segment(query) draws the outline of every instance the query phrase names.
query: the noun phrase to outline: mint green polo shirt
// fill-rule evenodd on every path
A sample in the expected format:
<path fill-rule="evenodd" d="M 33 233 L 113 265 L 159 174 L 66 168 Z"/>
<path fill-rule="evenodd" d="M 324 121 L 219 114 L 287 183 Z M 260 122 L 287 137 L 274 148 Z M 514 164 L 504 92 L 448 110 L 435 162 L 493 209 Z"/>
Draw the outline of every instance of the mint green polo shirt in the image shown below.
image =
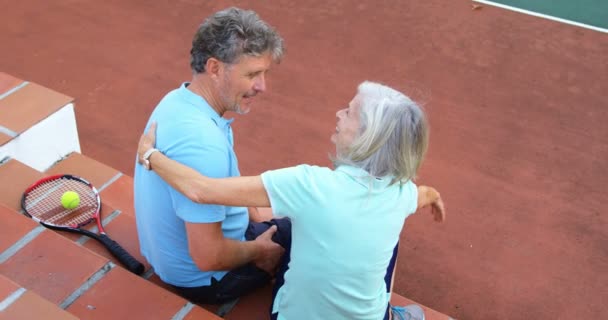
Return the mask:
<path fill-rule="evenodd" d="M 290 217 L 292 222 L 292 245 L 289 269 L 285 274 L 285 283 L 278 292 L 272 310 L 279 313 L 279 319 L 297 320 L 326 319 L 363 319 L 376 320 L 384 318 L 390 295 L 386 288 L 384 277 L 405 220 L 417 207 L 417 187 L 410 181 L 389 186 L 390 178 L 377 179 L 369 177 L 367 171 L 349 166 L 340 166 L 336 169 L 305 165 L 265 172 L 262 179 L 275 215 Z"/>

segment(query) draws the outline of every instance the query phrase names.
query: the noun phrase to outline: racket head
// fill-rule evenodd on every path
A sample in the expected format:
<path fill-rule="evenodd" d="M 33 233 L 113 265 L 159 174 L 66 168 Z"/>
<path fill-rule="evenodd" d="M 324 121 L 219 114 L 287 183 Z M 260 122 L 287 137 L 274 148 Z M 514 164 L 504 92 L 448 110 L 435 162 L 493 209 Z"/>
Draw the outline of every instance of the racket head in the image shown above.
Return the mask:
<path fill-rule="evenodd" d="M 100 196 L 95 187 L 88 181 L 80 177 L 67 174 L 60 174 L 43 178 L 37 181 L 27 188 L 24 193 L 21 200 L 21 206 L 25 213 L 27 215 L 36 221 L 49 226 L 74 229 L 79 228 L 98 218 L 101 206 Z M 65 209 L 61 203 L 61 196 L 68 191 L 73 191 L 77 192 L 80 198 L 80 203 L 75 209 Z"/>

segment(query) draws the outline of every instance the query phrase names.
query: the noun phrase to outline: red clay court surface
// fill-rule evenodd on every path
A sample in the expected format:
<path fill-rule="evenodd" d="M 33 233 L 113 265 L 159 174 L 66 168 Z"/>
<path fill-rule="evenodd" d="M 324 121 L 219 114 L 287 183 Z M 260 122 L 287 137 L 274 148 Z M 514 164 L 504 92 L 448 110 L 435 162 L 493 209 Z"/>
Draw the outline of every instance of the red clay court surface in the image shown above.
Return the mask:
<path fill-rule="evenodd" d="M 438 226 L 426 212 L 410 217 L 403 234 L 395 292 L 459 319 L 601 319 L 608 313 L 604 302 L 608 292 L 608 219 L 605 214 L 608 148 L 608 35 L 491 7 L 471 11 L 471 2 L 435 0 L 425 1 L 273 1 L 269 4 L 218 1 L 208 4 L 201 1 L 42 1 L 22 0 L 1 6 L 0 70 L 43 85 L 76 98 L 77 118 L 83 153 L 131 175 L 136 142 L 152 108 L 165 93 L 190 78 L 188 53 L 192 34 L 202 19 L 212 12 L 233 4 L 254 9 L 281 32 L 289 49 L 286 57 L 271 73 L 268 92 L 259 98 L 250 114 L 235 121 L 237 149 L 243 174 L 257 174 L 264 170 L 303 163 L 328 165 L 329 137 L 335 126 L 335 111 L 346 104 L 361 80 L 377 80 L 398 87 L 425 101 L 432 127 L 430 151 L 418 181 L 438 187 L 447 204 L 448 222 Z"/>

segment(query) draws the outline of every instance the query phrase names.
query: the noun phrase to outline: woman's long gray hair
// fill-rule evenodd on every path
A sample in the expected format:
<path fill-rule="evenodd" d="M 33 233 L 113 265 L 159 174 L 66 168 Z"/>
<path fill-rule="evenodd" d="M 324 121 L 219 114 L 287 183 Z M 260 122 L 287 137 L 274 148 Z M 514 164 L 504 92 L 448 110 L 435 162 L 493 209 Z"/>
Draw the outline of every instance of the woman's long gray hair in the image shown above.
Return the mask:
<path fill-rule="evenodd" d="M 424 112 L 419 105 L 403 94 L 391 88 L 378 83 L 366 81 L 360 84 L 358 88 L 358 102 L 360 106 L 360 126 L 359 133 L 347 150 L 337 154 L 334 160 L 335 165 L 345 164 L 362 168 L 374 177 L 392 177 L 391 184 L 414 179 L 426 152 L 428 144 L 428 126 Z"/>

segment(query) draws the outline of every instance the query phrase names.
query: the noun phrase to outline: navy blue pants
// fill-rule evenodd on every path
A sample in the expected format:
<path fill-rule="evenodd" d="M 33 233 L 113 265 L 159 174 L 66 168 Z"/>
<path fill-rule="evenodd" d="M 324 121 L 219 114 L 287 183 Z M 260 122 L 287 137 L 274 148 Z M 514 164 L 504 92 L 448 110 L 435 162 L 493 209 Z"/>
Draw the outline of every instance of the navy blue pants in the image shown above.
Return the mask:
<path fill-rule="evenodd" d="M 212 278 L 210 286 L 190 287 L 183 287 L 173 286 L 178 292 L 182 296 L 190 301 L 195 303 L 212 304 L 222 304 L 233 300 L 239 297 L 247 294 L 267 284 L 272 278 L 268 273 L 251 263 L 242 266 L 230 271 L 220 281 Z M 287 218 L 282 218 L 260 223 L 250 223 L 244 237 L 249 241 L 253 240 L 267 230 L 273 225 L 277 225 L 277 230 L 271 239 L 275 242 L 281 245 L 286 251 L 284 256 L 287 255 L 291 246 L 291 221 Z"/>

